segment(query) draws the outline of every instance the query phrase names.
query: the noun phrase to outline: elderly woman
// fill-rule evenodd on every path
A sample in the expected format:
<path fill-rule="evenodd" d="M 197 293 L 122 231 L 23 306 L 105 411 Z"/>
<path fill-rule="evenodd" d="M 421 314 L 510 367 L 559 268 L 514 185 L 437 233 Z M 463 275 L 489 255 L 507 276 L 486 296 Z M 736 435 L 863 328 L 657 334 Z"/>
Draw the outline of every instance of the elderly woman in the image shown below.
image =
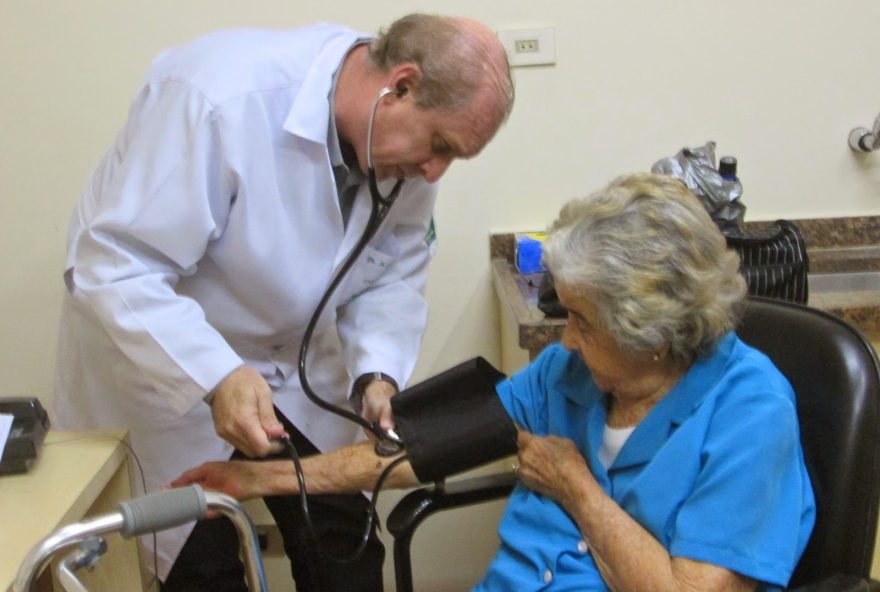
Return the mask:
<path fill-rule="evenodd" d="M 800 445 L 794 395 L 789 384 L 766 357 L 741 342 L 732 331 L 744 289 L 736 258 L 699 202 L 675 179 L 653 175 L 623 177 L 587 199 L 574 200 L 564 207 L 545 244 L 545 263 L 554 275 L 561 303 L 569 313 L 561 344 L 549 347 L 521 373 L 499 386 L 499 394 L 509 412 L 524 429 L 519 439 L 519 475 L 524 486 L 515 489 L 500 528 L 502 547 L 478 590 L 537 589 L 540 581 L 557 582 L 559 590 L 746 590 L 785 586 L 812 530 L 815 507 Z"/>
<path fill-rule="evenodd" d="M 496 388 L 502 403 L 519 426 L 518 485 L 512 494 L 499 529 L 502 546 L 476 591 L 525 590 L 762 590 L 784 588 L 805 546 L 814 522 L 815 506 L 800 444 L 794 394 L 787 381 L 764 355 L 741 342 L 733 332 L 737 309 L 745 290 L 736 258 L 699 202 L 675 178 L 639 173 L 619 179 L 590 197 L 567 203 L 544 244 L 544 261 L 555 277 L 560 301 L 569 314 L 561 343 L 547 348 L 532 364 Z M 297 489 L 290 467 L 268 463 L 207 465 L 186 473 L 176 484 L 199 482 L 241 497 Z M 307 459 L 306 486 L 314 493 L 369 487 L 383 465 L 366 444 Z M 392 479 L 393 486 L 409 486 L 415 477 L 404 466 Z"/>

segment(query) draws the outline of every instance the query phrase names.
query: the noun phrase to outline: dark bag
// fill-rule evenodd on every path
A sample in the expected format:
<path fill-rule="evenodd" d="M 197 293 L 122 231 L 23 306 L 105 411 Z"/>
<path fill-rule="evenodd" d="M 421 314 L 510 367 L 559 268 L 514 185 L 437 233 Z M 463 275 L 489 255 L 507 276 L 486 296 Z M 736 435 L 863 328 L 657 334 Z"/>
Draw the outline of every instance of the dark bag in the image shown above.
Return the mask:
<path fill-rule="evenodd" d="M 546 271 L 539 286 L 537 307 L 547 316 L 553 318 L 563 318 L 567 317 L 567 311 L 561 304 L 555 289 L 555 285 L 552 274 L 548 271 Z"/>
<path fill-rule="evenodd" d="M 792 221 L 778 220 L 768 228 L 750 232 L 730 231 L 724 232 L 728 246 L 739 254 L 741 261 L 740 271 L 747 281 L 749 296 L 759 296 L 806 304 L 808 299 L 808 277 L 809 265 L 805 241 L 799 229 Z"/>

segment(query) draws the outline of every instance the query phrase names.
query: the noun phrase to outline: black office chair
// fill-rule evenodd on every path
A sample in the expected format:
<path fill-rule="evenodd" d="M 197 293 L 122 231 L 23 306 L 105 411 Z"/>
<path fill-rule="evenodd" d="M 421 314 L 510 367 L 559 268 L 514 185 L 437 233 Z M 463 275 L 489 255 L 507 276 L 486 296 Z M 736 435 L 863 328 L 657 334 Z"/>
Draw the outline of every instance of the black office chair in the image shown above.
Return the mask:
<path fill-rule="evenodd" d="M 767 354 L 790 381 L 796 393 L 802 440 L 817 504 L 817 520 L 810 541 L 792 577 L 789 589 L 817 592 L 821 590 L 880 590 L 880 583 L 870 580 L 880 497 L 880 367 L 874 350 L 859 332 L 841 320 L 816 309 L 781 301 L 750 298 L 737 332 L 742 339 Z M 393 537 L 397 592 L 413 591 L 409 545 L 417 525 L 436 512 L 508 496 L 515 482 L 513 474 L 509 473 L 451 483 L 446 489 L 424 488 L 411 492 L 399 502 L 388 517 L 387 526 Z"/>

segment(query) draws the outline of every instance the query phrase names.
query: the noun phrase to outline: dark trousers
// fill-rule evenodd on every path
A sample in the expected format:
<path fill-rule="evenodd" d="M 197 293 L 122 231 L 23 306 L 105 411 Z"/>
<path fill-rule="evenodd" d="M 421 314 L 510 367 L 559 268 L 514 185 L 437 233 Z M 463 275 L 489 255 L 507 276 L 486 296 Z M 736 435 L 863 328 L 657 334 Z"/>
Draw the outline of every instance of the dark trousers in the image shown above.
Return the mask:
<path fill-rule="evenodd" d="M 379 592 L 383 591 L 382 570 L 385 548 L 374 533 L 358 561 L 342 563 L 326 558 L 326 554 L 339 558 L 348 558 L 362 541 L 370 503 L 362 494 L 350 495 L 308 495 L 309 510 L 317 541 L 312 538 L 304 524 L 298 495 L 272 496 L 263 498 L 281 533 L 286 554 L 291 559 L 291 569 L 297 592 Z M 243 566 L 238 556 L 238 539 L 236 529 L 228 519 L 222 518 L 198 521 L 161 588 L 162 592 L 233 592 L 246 591 Z M 276 414 L 284 425 L 300 457 L 318 454 L 317 450 L 276 408 Z M 290 459 L 285 452 L 266 459 Z M 246 458 L 237 449 L 231 458 Z"/>

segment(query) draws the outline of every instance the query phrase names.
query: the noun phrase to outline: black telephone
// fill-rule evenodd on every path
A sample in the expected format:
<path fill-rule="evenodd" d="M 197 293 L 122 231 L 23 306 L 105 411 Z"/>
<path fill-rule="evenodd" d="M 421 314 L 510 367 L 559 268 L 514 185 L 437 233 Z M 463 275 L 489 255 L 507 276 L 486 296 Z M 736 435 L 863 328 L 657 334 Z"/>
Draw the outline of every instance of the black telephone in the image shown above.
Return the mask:
<path fill-rule="evenodd" d="M 0 398 L 0 414 L 12 415 L 14 419 L 0 461 L 0 475 L 25 472 L 36 458 L 39 449 L 50 427 L 50 421 L 47 413 L 37 398 L 29 397 L 13 397 L 11 398 Z"/>

